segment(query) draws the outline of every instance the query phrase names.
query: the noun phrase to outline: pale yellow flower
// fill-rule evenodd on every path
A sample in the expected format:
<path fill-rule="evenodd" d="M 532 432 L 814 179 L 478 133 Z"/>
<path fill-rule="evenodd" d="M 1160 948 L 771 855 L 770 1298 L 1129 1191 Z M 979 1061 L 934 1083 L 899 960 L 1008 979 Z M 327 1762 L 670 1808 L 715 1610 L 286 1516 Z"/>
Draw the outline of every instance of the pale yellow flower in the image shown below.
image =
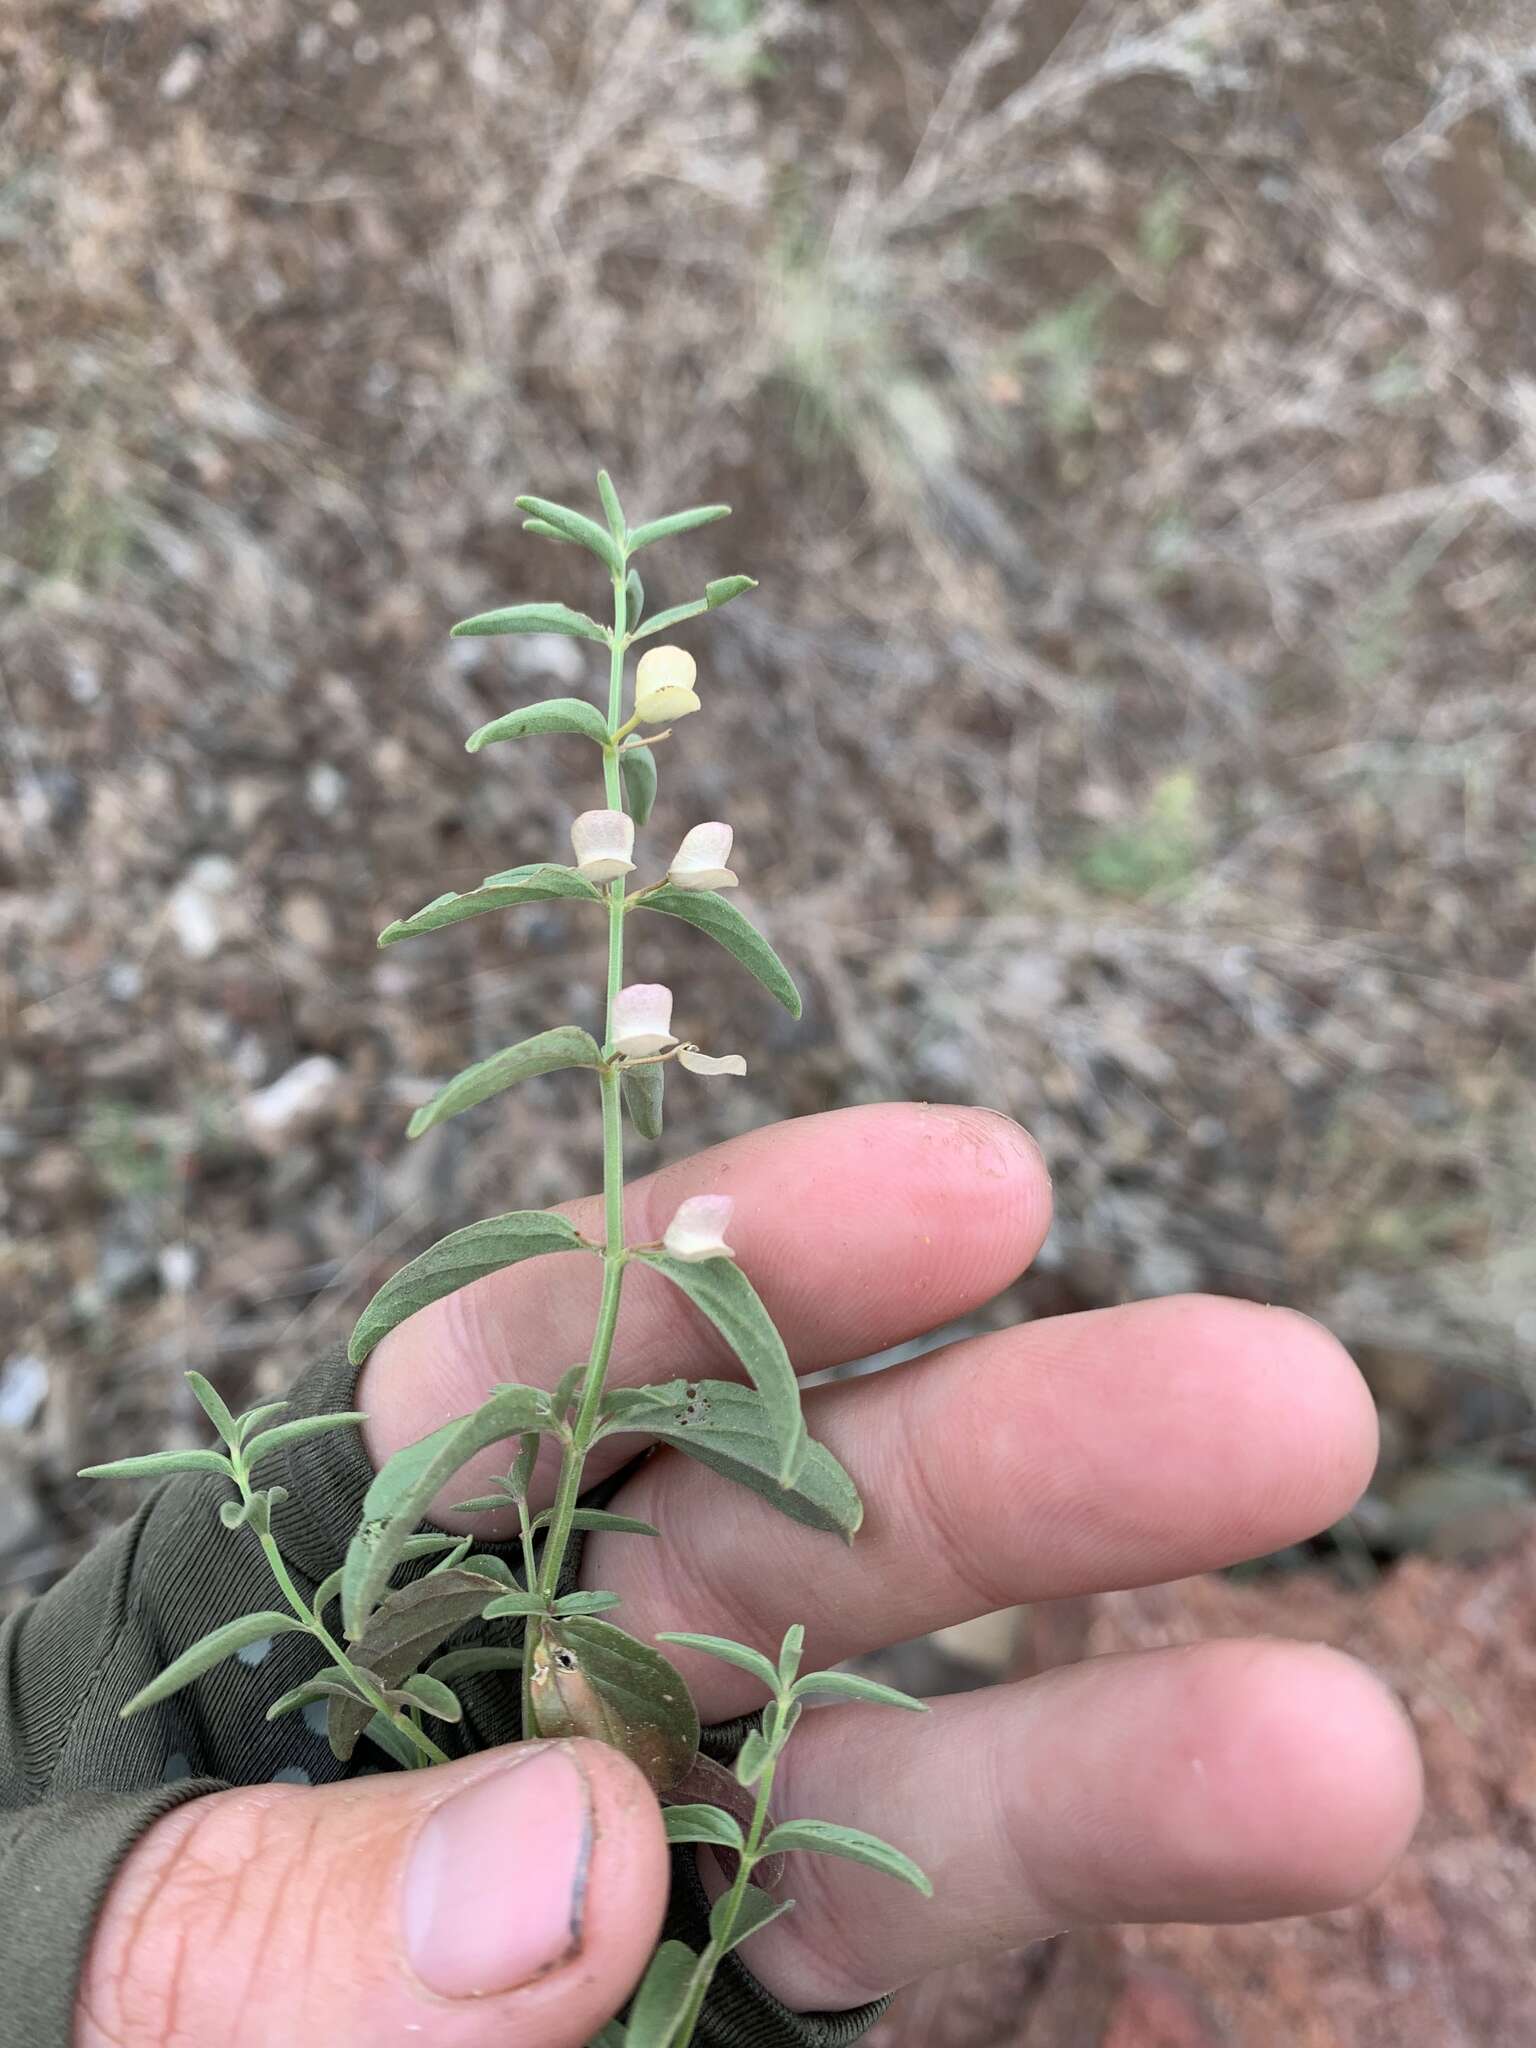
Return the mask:
<path fill-rule="evenodd" d="M 635 715 L 642 724 L 668 723 L 701 707 L 694 689 L 697 671 L 695 659 L 682 647 L 667 645 L 648 650 L 638 661 L 635 678 Z"/>

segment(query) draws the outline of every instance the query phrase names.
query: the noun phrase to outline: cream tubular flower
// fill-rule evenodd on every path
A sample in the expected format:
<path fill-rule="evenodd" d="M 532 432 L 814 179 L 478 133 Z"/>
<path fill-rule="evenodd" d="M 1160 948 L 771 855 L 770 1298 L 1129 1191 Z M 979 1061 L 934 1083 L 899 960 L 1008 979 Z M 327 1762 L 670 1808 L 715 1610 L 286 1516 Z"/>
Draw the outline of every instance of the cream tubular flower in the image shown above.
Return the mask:
<path fill-rule="evenodd" d="M 698 1047 L 690 1044 L 681 1047 L 677 1054 L 678 1063 L 692 1072 L 708 1076 L 726 1075 L 744 1077 L 747 1071 L 744 1057 L 736 1054 L 719 1057 L 711 1057 L 701 1052 Z"/>
<path fill-rule="evenodd" d="M 648 650 L 638 661 L 635 676 L 635 717 L 643 724 L 667 723 L 700 709 L 700 701 L 694 690 L 697 671 L 694 658 L 682 647 L 667 645 Z"/>
<path fill-rule="evenodd" d="M 571 835 L 578 872 L 591 883 L 605 883 L 633 872 L 634 821 L 626 813 L 613 810 L 591 810 L 581 814 L 572 822 Z"/>
<path fill-rule="evenodd" d="M 677 1042 L 671 1028 L 672 990 L 661 984 L 630 984 L 620 990 L 614 1002 L 612 1024 L 612 1050 L 618 1054 L 633 1057 L 653 1056 Z"/>
<path fill-rule="evenodd" d="M 701 1195 L 684 1199 L 664 1233 L 663 1249 L 676 1259 L 689 1263 L 699 1263 L 715 1257 L 734 1259 L 735 1254 L 723 1238 L 734 1211 L 734 1199 L 725 1195 Z"/>
<path fill-rule="evenodd" d="M 674 857 L 666 878 L 673 886 L 684 889 L 713 890 L 737 887 L 739 877 L 728 867 L 733 841 L 733 828 L 720 820 L 696 825 L 686 833 Z"/>

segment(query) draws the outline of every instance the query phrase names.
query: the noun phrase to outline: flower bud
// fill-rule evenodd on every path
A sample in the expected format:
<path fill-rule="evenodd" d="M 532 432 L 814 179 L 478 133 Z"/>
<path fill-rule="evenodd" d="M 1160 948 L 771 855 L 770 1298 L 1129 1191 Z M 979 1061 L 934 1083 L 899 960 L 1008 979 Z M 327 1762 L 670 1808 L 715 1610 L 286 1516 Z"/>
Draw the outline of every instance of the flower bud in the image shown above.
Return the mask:
<path fill-rule="evenodd" d="M 738 877 L 728 866 L 733 840 L 733 828 L 727 823 L 714 821 L 697 825 L 686 833 L 674 857 L 666 879 L 674 886 L 685 889 L 716 890 L 738 886 Z"/>
<path fill-rule="evenodd" d="M 604 883 L 633 872 L 634 821 L 621 810 L 591 810 L 577 816 L 571 828 L 571 838 L 576 857 L 577 871 L 592 883 Z"/>
<path fill-rule="evenodd" d="M 673 998 L 670 988 L 659 984 L 630 984 L 620 990 L 614 1001 L 612 1024 L 612 1048 L 615 1053 L 628 1056 L 648 1056 L 659 1052 L 676 1042 L 670 1027 Z"/>
<path fill-rule="evenodd" d="M 734 1199 L 726 1195 L 699 1195 L 685 1199 L 675 1213 L 664 1234 L 663 1250 L 672 1256 L 687 1263 L 697 1263 L 716 1257 L 734 1259 L 735 1253 L 723 1239 L 734 1210 Z"/>
<path fill-rule="evenodd" d="M 695 660 L 684 648 L 669 645 L 649 649 L 638 661 L 635 678 L 635 715 L 642 724 L 666 723 L 699 709 L 700 703 L 693 687 L 697 673 Z"/>
<path fill-rule="evenodd" d="M 677 1054 L 679 1064 L 690 1071 L 706 1076 L 727 1075 L 744 1077 L 747 1070 L 744 1057 L 734 1054 L 716 1058 L 706 1055 L 693 1045 L 684 1045 Z"/>

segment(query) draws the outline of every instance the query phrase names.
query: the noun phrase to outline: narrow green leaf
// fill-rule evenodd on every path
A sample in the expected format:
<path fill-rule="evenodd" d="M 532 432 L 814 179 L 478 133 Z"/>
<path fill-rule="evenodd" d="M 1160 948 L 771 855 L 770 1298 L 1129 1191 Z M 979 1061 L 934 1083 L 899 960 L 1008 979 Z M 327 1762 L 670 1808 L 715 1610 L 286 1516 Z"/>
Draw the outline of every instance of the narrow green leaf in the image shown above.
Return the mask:
<path fill-rule="evenodd" d="M 465 1560 L 462 1568 L 493 1582 L 507 1590 L 516 1590 L 519 1582 L 506 1560 L 498 1556 L 490 1554 L 474 1554 Z"/>
<path fill-rule="evenodd" d="M 564 537 L 585 547 L 598 556 L 616 575 L 623 571 L 623 553 L 614 538 L 592 519 L 569 508 L 532 495 L 522 495 L 515 500 L 519 509 L 560 533 Z"/>
<path fill-rule="evenodd" d="M 292 1405 L 288 1400 L 278 1400 L 267 1403 L 248 1411 L 237 1418 L 236 1424 L 239 1441 L 243 1443 L 272 1416 L 281 1412 Z"/>
<path fill-rule="evenodd" d="M 458 1074 L 412 1116 L 406 1131 L 412 1139 L 450 1118 L 480 1104 L 522 1080 L 571 1067 L 598 1067 L 603 1057 L 592 1035 L 577 1026 L 561 1026 L 535 1035 L 478 1062 Z"/>
<path fill-rule="evenodd" d="M 466 1534 L 435 1564 L 430 1569 L 431 1574 L 454 1568 L 463 1561 L 473 1546 L 474 1539 L 472 1535 Z"/>
<path fill-rule="evenodd" d="M 234 1444 L 238 1439 L 238 1424 L 227 1405 L 205 1376 L 198 1372 L 190 1371 L 183 1375 L 195 1397 L 225 1444 Z"/>
<path fill-rule="evenodd" d="M 597 477 L 599 495 L 612 537 L 622 551 L 625 544 L 627 531 L 626 522 L 616 490 L 607 471 L 600 470 Z"/>
<path fill-rule="evenodd" d="M 465 1539 L 447 1533 L 424 1532 L 410 1537 L 400 1549 L 400 1561 L 405 1562 L 460 1549 Z"/>
<path fill-rule="evenodd" d="M 692 1766 L 698 1750 L 699 1726 L 696 1709 L 679 1673 L 660 1652 L 607 1621 L 589 1616 L 556 1617 L 545 1623 L 534 1646 L 530 1692 L 537 1732 L 551 1738 L 585 1736 L 603 1740 L 630 1756 L 660 1793 L 679 1783 Z"/>
<path fill-rule="evenodd" d="M 760 1731 L 753 1728 L 745 1737 L 735 1760 L 734 1773 L 740 1783 L 749 1789 L 757 1784 L 773 1755 L 772 1747 Z"/>
<path fill-rule="evenodd" d="M 542 862 L 487 878 L 478 889 L 464 893 L 446 892 L 409 917 L 393 921 L 379 935 L 377 944 L 382 947 L 477 916 L 557 899 L 602 902 L 601 896 L 592 884 L 569 867 Z"/>
<path fill-rule="evenodd" d="M 474 731 L 465 743 L 467 752 L 477 753 L 492 743 L 548 733 L 566 733 L 584 736 L 600 744 L 606 744 L 608 735 L 607 723 L 595 706 L 584 699 L 559 698 L 525 706 L 488 723 Z"/>
<path fill-rule="evenodd" d="M 569 544 L 568 536 L 546 521 L 535 518 L 528 518 L 523 521 L 523 530 L 536 536 L 562 544 Z"/>
<path fill-rule="evenodd" d="M 358 1698 L 342 1666 L 330 1665 L 279 1698 L 266 1711 L 265 1720 L 272 1722 L 318 1700 L 340 1696 L 353 1699 Z"/>
<path fill-rule="evenodd" d="M 353 1331 L 348 1353 L 352 1364 L 361 1364 L 385 1334 L 426 1305 L 489 1274 L 532 1257 L 584 1248 L 584 1241 L 567 1219 L 545 1211 L 519 1211 L 474 1223 L 445 1237 L 397 1272 L 373 1297 Z"/>
<path fill-rule="evenodd" d="M 77 1476 L 81 1478 L 136 1478 L 155 1479 L 180 1473 L 219 1473 L 232 1480 L 233 1475 L 229 1460 L 218 1452 L 205 1449 L 188 1449 L 146 1454 L 81 1469 Z"/>
<path fill-rule="evenodd" d="M 571 1525 L 573 1530 L 587 1532 L 629 1533 L 656 1536 L 660 1533 L 655 1526 L 642 1520 L 596 1509 L 578 1509 L 572 1512 Z M 553 1510 L 547 1510 L 533 1519 L 532 1528 L 535 1533 L 549 1525 L 553 1517 Z"/>
<path fill-rule="evenodd" d="M 664 1632 L 658 1635 L 657 1640 L 692 1649 L 733 1665 L 753 1676 L 774 1697 L 779 1689 L 779 1676 L 769 1658 L 757 1650 L 729 1639 L 703 1634 L 680 1632 Z"/>
<path fill-rule="evenodd" d="M 547 1603 L 543 1594 L 537 1591 L 527 1591 L 518 1589 L 492 1599 L 481 1610 L 481 1617 L 487 1620 L 525 1617 L 544 1614 L 547 1610 Z"/>
<path fill-rule="evenodd" d="M 231 1655 L 253 1643 L 281 1634 L 304 1631 L 304 1624 L 290 1614 L 273 1611 L 244 1616 L 223 1625 L 186 1650 L 120 1709 L 124 1719 L 175 1694 Z"/>
<path fill-rule="evenodd" d="M 925 1897 L 933 1897 L 933 1886 L 923 1871 L 905 1855 L 877 1836 L 822 1820 L 801 1820 L 784 1823 L 772 1830 L 762 1847 L 765 1854 L 805 1851 L 825 1854 L 857 1862 L 907 1883 Z"/>
<path fill-rule="evenodd" d="M 644 611 L 645 595 L 643 583 L 637 571 L 630 567 L 626 579 L 626 632 L 632 634 L 639 623 Z"/>
<path fill-rule="evenodd" d="M 732 1815 L 715 1806 L 705 1803 L 665 1807 L 663 1815 L 668 1843 L 675 1845 L 689 1843 L 711 1844 L 741 1853 L 746 1842 L 740 1825 Z"/>
<path fill-rule="evenodd" d="M 279 1425 L 256 1436 L 245 1450 L 246 1464 L 252 1469 L 261 1459 L 292 1444 L 320 1434 L 357 1424 L 367 1419 L 362 1410 L 304 1417 Z"/>
<path fill-rule="evenodd" d="M 725 1942 L 724 1952 L 729 1953 L 770 1923 L 793 1908 L 794 1900 L 777 1900 L 757 1886 L 748 1885 L 741 1896 L 734 1926 L 727 1940 L 724 1932 L 730 1893 L 722 1894 L 711 1911 L 710 1922 L 711 1940 Z"/>
<path fill-rule="evenodd" d="M 791 1686 L 798 1672 L 804 1644 L 805 1627 L 797 1622 L 788 1628 L 782 1641 L 777 1662 L 778 1682 L 784 1686 Z"/>
<path fill-rule="evenodd" d="M 727 1478 L 754 1491 L 789 1518 L 851 1540 L 862 1522 L 862 1505 L 851 1477 L 825 1447 L 810 1440 L 793 1486 L 786 1489 L 778 1481 L 783 1445 L 765 1404 L 754 1390 L 733 1382 L 707 1380 L 693 1383 L 678 1381 L 642 1389 L 616 1389 L 604 1398 L 602 1436 L 639 1431 L 659 1439 Z"/>
<path fill-rule="evenodd" d="M 700 599 L 676 605 L 656 614 L 628 637 L 633 641 L 650 637 L 701 615 L 709 608 L 706 600 Z"/>
<path fill-rule="evenodd" d="M 463 1707 L 456 1695 L 441 1679 L 425 1673 L 416 1673 L 403 1680 L 397 1690 L 431 1718 L 448 1723 L 460 1723 L 463 1718 Z"/>
<path fill-rule="evenodd" d="M 399 1765 L 408 1769 L 420 1763 L 422 1755 L 402 1730 L 380 1713 L 375 1713 L 365 1726 L 363 1733 Z"/>
<path fill-rule="evenodd" d="M 730 602 L 738 596 L 758 587 L 756 579 L 743 575 L 734 575 L 714 580 L 706 584 L 705 604 L 708 609 L 716 609 Z"/>
<path fill-rule="evenodd" d="M 600 1614 L 610 1612 L 622 1604 L 619 1595 L 610 1592 L 590 1591 L 578 1591 L 561 1597 L 554 1604 L 553 1612 L 560 1617 Z"/>
<path fill-rule="evenodd" d="M 551 1391 L 551 1411 L 557 1417 L 573 1422 L 579 1409 L 581 1392 L 588 1370 L 587 1362 L 581 1361 L 566 1369 Z"/>
<path fill-rule="evenodd" d="M 890 1706 L 917 1712 L 929 1712 L 927 1703 L 895 1688 L 849 1673 L 829 1671 L 806 1674 L 793 1685 L 793 1697 L 801 1699 L 818 1695 Z"/>
<path fill-rule="evenodd" d="M 777 1476 L 785 1487 L 793 1483 L 804 1455 L 806 1439 L 797 1377 L 776 1327 L 747 1276 L 730 1260 L 719 1258 L 697 1263 L 681 1260 L 663 1252 L 639 1253 L 644 1263 L 664 1275 L 687 1296 L 725 1338 L 761 1396 L 781 1444 Z"/>
<path fill-rule="evenodd" d="M 654 543 L 697 528 L 730 515 L 731 507 L 723 504 L 711 504 L 692 508 L 646 523 L 629 535 L 629 551 L 633 553 Z"/>
<path fill-rule="evenodd" d="M 219 1505 L 219 1518 L 222 1525 L 226 1530 L 233 1531 L 244 1525 L 248 1518 L 251 1503 L 244 1499 L 226 1499 Z"/>
<path fill-rule="evenodd" d="M 561 603 L 535 602 L 494 609 L 460 621 L 451 628 L 451 638 L 511 634 L 555 633 L 605 643 L 610 641 L 610 633 L 594 619 Z"/>
<path fill-rule="evenodd" d="M 590 2044 L 590 2048 L 628 2048 L 628 2039 L 626 2031 L 619 2022 L 615 2021 L 607 2024 Z"/>
<path fill-rule="evenodd" d="M 507 1388 L 492 1394 L 476 1412 L 451 1422 L 390 1458 L 375 1476 L 365 1496 L 359 1526 L 351 1541 L 343 1570 L 342 1592 L 345 1627 L 352 1641 L 362 1637 L 373 1609 L 380 1604 L 394 1567 L 401 1561 L 406 1544 L 439 1492 L 468 1459 L 483 1447 L 548 1421 L 547 1398 L 532 1388 Z M 439 1587 L 442 1581 L 434 1579 L 418 1583 Z"/>
<path fill-rule="evenodd" d="M 672 2048 L 676 2030 L 689 1998 L 699 1958 L 679 1941 L 667 1941 L 656 1951 L 627 2015 L 626 2048 Z"/>
<path fill-rule="evenodd" d="M 665 1067 L 660 1063 L 649 1063 L 638 1066 L 620 1068 L 621 1098 L 637 1135 L 648 1140 L 660 1139 L 663 1126 L 665 1083 Z"/>
<path fill-rule="evenodd" d="M 428 1667 L 428 1674 L 444 1681 L 458 1680 L 494 1672 L 520 1671 L 523 1663 L 522 1649 L 485 1646 L 472 1646 L 447 1652 Z"/>
<path fill-rule="evenodd" d="M 505 1512 L 515 1505 L 512 1497 L 504 1493 L 478 1496 L 452 1504 L 452 1512 L 456 1514 L 476 1514 Z"/>
<path fill-rule="evenodd" d="M 618 755 L 621 780 L 626 806 L 637 827 L 643 827 L 651 816 L 657 789 L 657 772 L 654 754 L 648 746 L 626 746 Z"/>
<path fill-rule="evenodd" d="M 634 898 L 633 908 L 652 910 L 677 918 L 706 933 L 735 957 L 796 1019 L 802 1015 L 801 999 L 794 983 L 775 951 L 736 907 L 718 894 L 707 890 L 683 890 L 667 883 Z"/>

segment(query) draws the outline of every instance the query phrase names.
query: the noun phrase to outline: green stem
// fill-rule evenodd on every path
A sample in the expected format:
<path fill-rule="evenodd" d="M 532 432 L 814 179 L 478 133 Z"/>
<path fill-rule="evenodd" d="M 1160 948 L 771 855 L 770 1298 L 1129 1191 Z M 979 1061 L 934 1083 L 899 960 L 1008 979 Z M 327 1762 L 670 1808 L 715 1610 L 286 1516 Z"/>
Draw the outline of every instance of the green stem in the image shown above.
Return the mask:
<path fill-rule="evenodd" d="M 521 1726 L 525 1740 L 530 1738 L 533 1727 L 533 1703 L 532 1686 L 534 1658 L 531 1626 L 525 1623 L 523 1634 L 523 1655 L 521 1671 Z M 521 1496 L 517 1502 L 525 1585 L 530 1592 L 539 1584 L 533 1535 L 527 1500 Z"/>
<path fill-rule="evenodd" d="M 734 1880 L 727 1894 L 723 1909 L 717 1907 L 719 1926 L 699 1959 L 690 1992 L 673 2033 L 669 2037 L 669 2048 L 687 2048 L 707 1997 L 713 1978 L 728 1951 L 742 1902 L 760 1854 L 761 1846 L 769 1815 L 773 1783 L 783 1739 L 777 1731 L 777 1706 L 770 1711 L 774 1732 L 769 1738 L 773 1748 L 758 1783 L 753 1816 Z"/>
<path fill-rule="evenodd" d="M 540 1577 L 540 1589 L 547 1600 L 553 1599 L 566 1554 L 586 1456 L 595 1430 L 616 1328 L 627 1255 L 624 1243 L 624 1173 L 621 1093 L 618 1072 L 607 1067 L 601 1071 L 605 1221 L 604 1278 L 596 1328 L 571 1437 L 565 1447 Z M 614 624 L 608 712 L 609 745 L 604 749 L 604 779 L 608 809 L 623 810 L 622 782 L 613 738 L 621 724 L 627 607 L 624 564 L 614 575 Z M 622 876 L 608 885 L 609 942 L 608 946 L 605 1050 L 611 1047 L 615 1003 L 623 985 L 625 886 Z M 525 1647 L 525 1671 L 531 1661 L 532 1643 Z"/>

